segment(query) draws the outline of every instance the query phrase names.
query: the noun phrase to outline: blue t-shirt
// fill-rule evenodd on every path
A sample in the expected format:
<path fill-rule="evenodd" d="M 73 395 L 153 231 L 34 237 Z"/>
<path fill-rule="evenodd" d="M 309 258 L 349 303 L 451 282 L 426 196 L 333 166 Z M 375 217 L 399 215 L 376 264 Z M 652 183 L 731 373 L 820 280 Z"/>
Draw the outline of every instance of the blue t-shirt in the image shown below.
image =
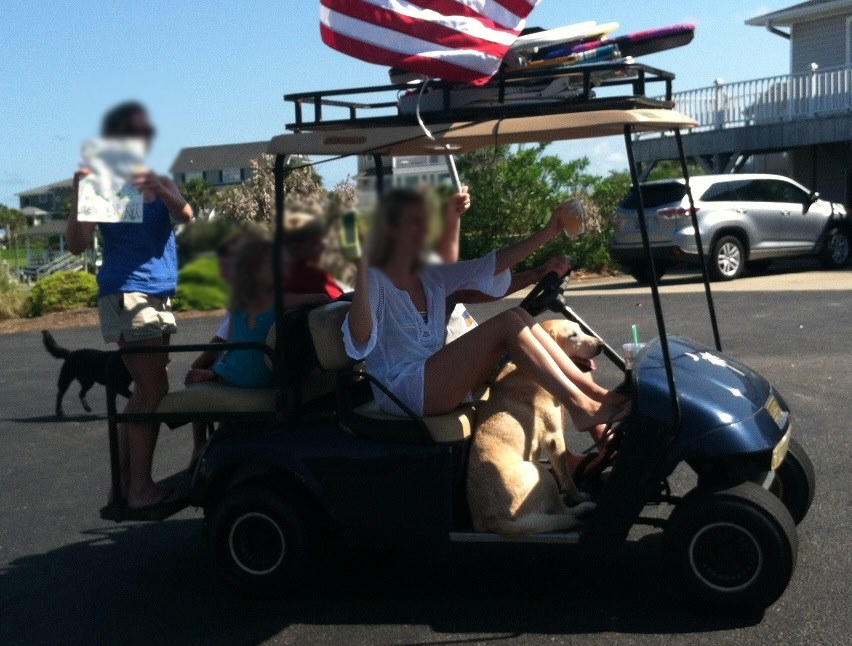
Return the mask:
<path fill-rule="evenodd" d="M 177 285 L 177 260 L 175 238 L 172 221 L 166 206 L 160 197 L 143 205 L 143 223 L 101 223 L 99 226 L 103 236 L 103 263 L 97 276 L 100 296 L 114 293 L 139 292 L 153 296 L 173 296 Z"/>
<path fill-rule="evenodd" d="M 226 352 L 214 366 L 213 370 L 230 385 L 245 388 L 270 388 L 273 384 L 273 374 L 266 364 L 266 355 L 260 350 L 231 350 Z M 246 310 L 236 310 L 231 315 L 231 335 L 230 342 L 235 343 L 254 342 L 265 343 L 270 330 L 275 322 L 275 311 L 273 309 L 256 315 L 253 329 L 248 328 Z"/>

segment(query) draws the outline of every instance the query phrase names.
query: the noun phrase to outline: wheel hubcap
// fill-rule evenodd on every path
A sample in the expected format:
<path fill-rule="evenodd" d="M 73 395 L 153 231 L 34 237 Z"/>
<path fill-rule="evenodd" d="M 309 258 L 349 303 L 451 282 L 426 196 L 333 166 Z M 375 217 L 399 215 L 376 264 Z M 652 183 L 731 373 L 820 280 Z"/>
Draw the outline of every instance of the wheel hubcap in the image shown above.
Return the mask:
<path fill-rule="evenodd" d="M 721 592 L 735 593 L 751 586 L 759 576 L 763 563 L 763 554 L 758 541 L 750 531 L 734 523 L 720 522 L 704 526 L 694 536 L 689 547 L 689 556 L 690 564 L 695 575 L 705 586 Z"/>
<path fill-rule="evenodd" d="M 842 264 L 846 262 L 849 256 L 850 249 L 849 244 L 849 240 L 847 236 L 840 232 L 835 232 L 831 237 L 829 243 L 829 247 L 831 254 L 832 261 L 837 264 Z"/>
<path fill-rule="evenodd" d="M 257 512 L 252 512 L 241 515 L 232 525 L 229 535 L 229 547 L 232 559 L 243 571 L 255 576 L 263 576 L 275 570 L 283 561 L 286 549 L 284 534 L 278 524 L 270 517 L 265 514 Z"/>
<path fill-rule="evenodd" d="M 721 273 L 725 276 L 732 276 L 736 274 L 741 264 L 741 252 L 735 243 L 726 243 L 720 247 L 717 256 L 717 263 Z"/>

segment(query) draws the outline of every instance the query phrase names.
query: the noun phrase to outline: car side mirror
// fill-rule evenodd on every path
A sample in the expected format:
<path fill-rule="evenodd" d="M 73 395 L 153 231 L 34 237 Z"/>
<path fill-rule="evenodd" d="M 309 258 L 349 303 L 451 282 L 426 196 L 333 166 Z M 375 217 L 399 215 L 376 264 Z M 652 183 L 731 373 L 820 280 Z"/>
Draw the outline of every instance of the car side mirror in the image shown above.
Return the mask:
<path fill-rule="evenodd" d="M 804 213 L 808 213 L 812 205 L 820 199 L 820 192 L 812 191 L 809 195 L 809 199 L 805 202 L 804 207 Z"/>
<path fill-rule="evenodd" d="M 819 192 L 813 191 L 810 194 L 810 200 L 811 204 L 812 204 L 817 201 L 821 198 L 821 194 Z"/>

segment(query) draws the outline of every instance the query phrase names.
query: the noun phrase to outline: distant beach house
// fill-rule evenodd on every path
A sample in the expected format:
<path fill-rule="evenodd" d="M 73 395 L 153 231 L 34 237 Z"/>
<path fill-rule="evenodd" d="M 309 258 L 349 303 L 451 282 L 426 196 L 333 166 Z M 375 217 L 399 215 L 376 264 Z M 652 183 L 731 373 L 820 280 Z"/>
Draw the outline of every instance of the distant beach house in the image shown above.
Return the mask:
<path fill-rule="evenodd" d="M 683 138 L 687 155 L 709 173 L 748 171 L 778 173 L 792 177 L 831 200 L 852 205 L 852 0 L 812 0 L 749 19 L 745 24 L 765 28 L 770 34 L 790 41 L 790 71 L 788 75 L 728 83 L 718 82 L 712 86 L 674 94 L 677 108 L 695 118 L 700 125 Z M 677 158 L 676 145 L 672 137 L 641 137 L 636 146 L 636 157 L 647 174 L 658 161 Z"/>
<path fill-rule="evenodd" d="M 179 185 L 194 179 L 203 179 L 214 188 L 221 189 L 236 185 L 250 178 L 252 174 L 250 162 L 265 154 L 269 141 L 190 147 L 182 149 L 171 166 L 170 171 L 173 178 Z"/>

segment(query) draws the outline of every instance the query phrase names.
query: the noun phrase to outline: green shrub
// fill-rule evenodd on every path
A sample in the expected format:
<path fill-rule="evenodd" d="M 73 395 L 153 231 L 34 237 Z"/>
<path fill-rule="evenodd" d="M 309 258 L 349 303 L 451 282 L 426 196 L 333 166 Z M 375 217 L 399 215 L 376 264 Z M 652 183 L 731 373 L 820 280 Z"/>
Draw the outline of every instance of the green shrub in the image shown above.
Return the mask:
<path fill-rule="evenodd" d="M 178 284 L 195 284 L 216 287 L 224 292 L 226 287 L 219 274 L 219 265 L 217 259 L 212 257 L 203 257 L 188 264 L 178 273 Z"/>
<path fill-rule="evenodd" d="M 172 302 L 174 311 L 182 311 L 199 310 L 204 311 L 221 309 L 226 307 L 227 303 L 227 296 L 224 291 L 213 286 L 197 284 L 179 284 Z"/>
<path fill-rule="evenodd" d="M 26 302 L 25 315 L 29 317 L 35 317 L 51 312 L 64 311 L 81 307 L 92 307 L 97 304 L 98 288 L 96 280 L 91 273 L 79 272 L 60 272 L 44 278 L 36 283 L 32 289 Z"/>
<path fill-rule="evenodd" d="M 14 277 L 10 273 L 5 267 L 0 266 L 0 320 L 4 320 L 23 316 L 29 291 L 29 288 Z"/>
<path fill-rule="evenodd" d="M 199 310 L 212 310 L 224 308 L 228 300 L 226 286 L 219 275 L 218 261 L 211 257 L 204 257 L 187 264 L 179 273 L 177 290 L 173 302 L 173 308 L 178 311 Z"/>

